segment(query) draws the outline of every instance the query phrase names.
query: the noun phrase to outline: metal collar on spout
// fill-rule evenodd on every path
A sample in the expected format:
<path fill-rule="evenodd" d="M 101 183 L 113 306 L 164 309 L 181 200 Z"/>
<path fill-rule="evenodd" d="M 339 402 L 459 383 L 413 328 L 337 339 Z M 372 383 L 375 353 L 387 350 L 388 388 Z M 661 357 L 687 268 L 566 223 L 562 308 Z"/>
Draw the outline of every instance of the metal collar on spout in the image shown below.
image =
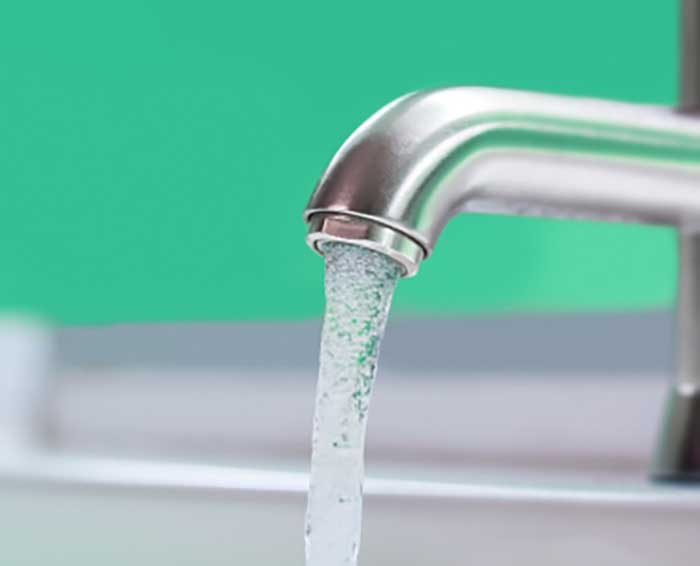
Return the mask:
<path fill-rule="evenodd" d="M 346 214 L 326 213 L 315 213 L 309 220 L 309 232 L 307 236 L 307 243 L 318 253 L 323 254 L 321 246 L 326 242 L 338 241 L 348 243 L 353 243 L 385 254 L 397 261 L 403 268 L 403 276 L 408 277 L 413 276 L 417 271 L 420 262 L 425 254 L 424 249 L 413 239 L 390 227 L 382 225 L 374 220 Z"/>
<path fill-rule="evenodd" d="M 388 105 L 365 122 L 341 147 L 318 183 L 304 214 L 310 228 L 308 240 L 317 251 L 320 240 L 341 239 L 386 252 L 404 265 L 408 276 L 414 273 L 423 257 L 428 257 L 448 220 L 460 211 L 590 219 L 690 226 L 700 226 L 700 123 L 669 108 L 485 88 L 459 87 L 410 94 Z"/>

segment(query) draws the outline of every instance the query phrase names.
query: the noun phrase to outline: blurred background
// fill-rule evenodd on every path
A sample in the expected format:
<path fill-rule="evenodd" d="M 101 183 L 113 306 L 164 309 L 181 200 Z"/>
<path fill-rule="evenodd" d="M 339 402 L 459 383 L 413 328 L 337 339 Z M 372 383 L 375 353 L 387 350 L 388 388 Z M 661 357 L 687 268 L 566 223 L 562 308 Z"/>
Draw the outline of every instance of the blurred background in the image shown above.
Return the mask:
<path fill-rule="evenodd" d="M 239 375 L 247 385 L 250 371 L 304 375 L 292 386 L 308 398 L 308 413 L 299 413 L 299 447 L 306 444 L 323 300 L 323 262 L 305 246 L 301 213 L 318 177 L 339 145 L 363 120 L 388 101 L 414 89 L 475 84 L 671 105 L 676 101 L 677 6 L 668 1 L 596 0 L 573 6 L 554 0 L 526 2 L 453 2 L 440 0 L 428 9 L 396 2 L 360 2 L 340 6 L 318 1 L 286 4 L 125 0 L 116 4 L 75 1 L 9 3 L 0 8 L 0 181 L 2 185 L 0 309 L 33 313 L 56 325 L 54 355 L 58 367 L 83 368 L 88 376 L 114 371 L 196 375 L 203 367 Z M 421 274 L 398 285 L 383 365 L 403 376 L 436 371 L 545 374 L 596 373 L 664 374 L 671 367 L 671 307 L 675 286 L 675 235 L 672 229 L 618 224 L 462 215 L 451 222 Z M 82 431 L 99 429 L 87 416 Z"/>
<path fill-rule="evenodd" d="M 26 415 L 41 405 L 50 446 L 86 452 L 209 461 L 273 461 L 302 470 L 306 468 L 323 299 L 323 262 L 305 246 L 301 213 L 316 181 L 337 148 L 362 121 L 388 101 L 415 89 L 474 84 L 670 105 L 676 101 L 677 16 L 675 3 L 594 0 L 573 6 L 554 0 L 526 2 L 452 2 L 439 0 L 428 9 L 396 2 L 360 2 L 340 6 L 318 1 L 288 4 L 124 0 L 116 4 L 75 1 L 9 3 L 0 8 L 0 182 L 2 186 L 0 310 L 27 313 L 51 326 L 9 320 L 4 336 L 18 360 L 6 374 L 44 383 L 25 394 Z M 399 284 L 386 340 L 370 443 L 370 466 L 409 460 L 426 419 L 433 423 L 421 446 L 421 463 L 530 469 L 548 460 L 554 469 L 595 470 L 601 458 L 617 470 L 644 473 L 672 360 L 672 313 L 676 268 L 675 233 L 669 228 L 462 214 L 451 222 L 419 276 Z M 616 434 L 596 434 L 592 421 L 606 425 L 617 421 Z M 587 400 L 573 417 L 565 408 L 571 396 Z M 506 423 L 491 409 L 499 403 L 508 406 Z M 621 394 L 637 403 L 618 404 Z"/>
<path fill-rule="evenodd" d="M 0 306 L 32 310 L 65 324 L 171 321 L 298 320 L 320 316 L 322 309 L 322 263 L 305 247 L 301 212 L 320 173 L 343 140 L 378 107 L 409 91 L 449 85 L 485 85 L 662 104 L 676 103 L 676 3 L 663 0 L 593 0 L 572 5 L 554 0 L 523 2 L 457 2 L 439 0 L 427 9 L 418 4 L 361 1 L 338 6 L 315 0 L 298 3 L 245 3 L 208 0 L 194 2 L 142 0 L 110 3 L 73 1 L 5 3 L 0 9 L 0 182 L 2 186 Z M 674 292 L 675 249 L 670 229 L 524 219 L 466 216 L 453 221 L 420 276 L 399 286 L 395 302 L 398 313 L 449 316 L 474 313 L 668 308 Z"/>
<path fill-rule="evenodd" d="M 231 556 L 261 565 L 301 557 L 303 488 L 285 500 L 286 479 L 272 476 L 269 499 L 230 486 L 240 481 L 233 468 L 306 473 L 323 299 L 323 261 L 306 247 L 302 211 L 320 173 L 344 139 L 377 108 L 408 91 L 452 85 L 481 85 L 669 105 L 676 104 L 677 5 L 667 0 L 509 1 L 357 2 L 260 2 L 148 0 L 42 2 L 29 0 L 0 5 L 0 310 L 34 316 L 0 321 L 0 394 L 0 431 L 12 442 L 58 458 L 8 474 L 0 461 L 3 544 L 7 564 L 56 564 L 55 552 L 72 565 L 99 563 L 199 564 L 207 547 L 207 564 L 229 564 Z M 399 283 L 385 343 L 368 440 L 369 475 L 441 481 L 644 480 L 672 364 L 676 254 L 674 230 L 659 227 L 467 215 L 452 220 L 418 276 Z M 388 529 L 371 527 L 366 548 L 386 564 L 412 564 L 418 553 L 383 544 L 395 521 L 415 520 L 415 545 L 427 537 L 430 558 L 444 546 L 441 533 L 420 522 L 437 517 L 454 530 L 461 515 L 407 513 L 403 501 L 389 502 Z M 624 538 L 617 528 L 631 523 L 594 510 L 582 524 Z M 70 488 L 58 494 L 17 487 L 34 474 Z M 228 466 L 233 476 L 219 476 L 221 468 L 166 468 L 166 461 Z M 115 459 L 71 467 L 75 455 Z M 165 482 L 179 502 L 148 490 Z M 128 459 L 151 462 L 157 467 L 123 467 Z M 510 533 L 520 533 L 525 522 L 515 514 Z M 214 485 L 221 498 L 197 499 Z M 567 527 L 556 508 L 550 524 Z M 499 532 L 502 517 L 495 512 L 493 532 Z M 106 488 L 84 492 L 84 484 Z"/>

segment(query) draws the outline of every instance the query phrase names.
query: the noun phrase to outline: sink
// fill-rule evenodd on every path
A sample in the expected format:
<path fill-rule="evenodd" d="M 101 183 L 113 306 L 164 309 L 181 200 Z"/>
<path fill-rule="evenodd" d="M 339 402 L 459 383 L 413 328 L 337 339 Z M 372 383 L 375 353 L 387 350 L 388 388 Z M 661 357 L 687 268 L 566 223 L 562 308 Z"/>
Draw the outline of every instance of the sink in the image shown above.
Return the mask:
<path fill-rule="evenodd" d="M 10 465 L 0 486 L 3 504 L 0 522 L 5 536 L 1 553 L 4 563 L 23 564 L 211 564 L 273 564 L 302 562 L 302 525 L 306 479 L 303 474 L 216 467 L 78 460 L 69 465 L 45 462 L 32 470 Z M 695 490 L 652 487 L 633 482 L 618 485 L 566 487 L 529 484 L 481 483 L 465 476 L 462 483 L 371 478 L 367 483 L 362 561 L 366 564 L 436 564 L 455 565 L 473 562 L 499 566 L 511 563 L 514 555 L 521 564 L 626 565 L 688 564 L 698 538 L 695 527 L 700 512 L 700 496 Z"/>
<path fill-rule="evenodd" d="M 514 556 L 525 565 L 687 565 L 697 544 L 700 492 L 696 487 L 649 483 L 646 473 L 669 373 L 651 364 L 649 371 L 615 362 L 606 367 L 526 367 L 519 372 L 503 363 L 470 368 L 469 362 L 436 364 L 424 350 L 425 363 L 401 366 L 400 344 L 407 345 L 410 323 L 397 322 L 380 371 L 369 424 L 364 532 L 361 559 L 363 565 L 461 564 L 512 565 Z M 138 359 L 98 359 L 99 338 L 107 345 L 121 329 L 81 329 L 59 332 L 58 343 L 64 354 L 50 399 L 50 434 L 41 446 L 4 453 L 0 459 L 0 527 L 4 535 L 0 551 L 1 563 L 29 565 L 62 564 L 206 565 L 303 563 L 303 520 L 315 372 L 312 346 L 308 363 L 285 356 L 283 346 L 272 339 L 273 331 L 248 328 L 236 345 L 243 353 L 258 336 L 267 336 L 266 347 L 276 354 L 265 363 L 216 363 Z M 318 338 L 317 322 L 280 330 L 281 342 L 294 335 L 312 343 Z M 550 332 L 573 339 L 588 322 L 547 322 Z M 467 323 L 482 328 L 504 325 L 499 344 L 520 323 L 511 321 Z M 529 336 L 514 336 L 512 340 L 529 342 L 530 352 L 547 347 L 548 339 L 535 344 L 531 324 Z M 81 363 L 70 345 L 74 337 L 89 346 Z M 468 346 L 483 351 L 484 343 Z"/>

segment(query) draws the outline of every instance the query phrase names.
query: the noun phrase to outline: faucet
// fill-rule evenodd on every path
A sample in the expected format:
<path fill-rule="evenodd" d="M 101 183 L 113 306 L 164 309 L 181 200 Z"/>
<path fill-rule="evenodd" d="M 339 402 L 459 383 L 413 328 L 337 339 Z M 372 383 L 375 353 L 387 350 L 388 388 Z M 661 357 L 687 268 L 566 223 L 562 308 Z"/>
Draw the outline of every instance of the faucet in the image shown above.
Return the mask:
<path fill-rule="evenodd" d="M 679 108 L 673 108 L 478 87 L 456 87 L 411 93 L 386 105 L 360 126 L 339 149 L 318 182 L 303 215 L 309 227 L 307 243 L 320 254 L 326 241 L 341 241 L 369 248 L 390 256 L 402 266 L 405 276 L 414 276 L 423 260 L 429 257 L 445 225 L 458 213 L 468 212 L 668 225 L 677 228 L 679 261 L 677 304 L 677 376 L 671 386 L 650 473 L 656 480 L 700 481 L 700 118 L 694 114 L 700 110 L 700 7 L 698 0 L 681 1 L 681 79 Z"/>

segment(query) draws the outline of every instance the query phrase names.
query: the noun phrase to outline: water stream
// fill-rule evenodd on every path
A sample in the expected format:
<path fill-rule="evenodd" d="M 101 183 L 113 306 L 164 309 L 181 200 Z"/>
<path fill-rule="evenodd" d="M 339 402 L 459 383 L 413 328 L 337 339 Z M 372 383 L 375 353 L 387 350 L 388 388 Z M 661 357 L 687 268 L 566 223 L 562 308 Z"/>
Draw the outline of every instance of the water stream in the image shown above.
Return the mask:
<path fill-rule="evenodd" d="M 320 363 L 313 431 L 313 445 L 306 525 L 306 566 L 356 566 L 360 543 L 362 510 L 362 486 L 364 474 L 364 445 L 368 411 L 381 341 L 395 286 L 401 272 L 400 266 L 385 255 L 352 245 L 329 242 L 324 248 L 326 263 L 325 281 L 326 307 L 322 333 Z"/>

